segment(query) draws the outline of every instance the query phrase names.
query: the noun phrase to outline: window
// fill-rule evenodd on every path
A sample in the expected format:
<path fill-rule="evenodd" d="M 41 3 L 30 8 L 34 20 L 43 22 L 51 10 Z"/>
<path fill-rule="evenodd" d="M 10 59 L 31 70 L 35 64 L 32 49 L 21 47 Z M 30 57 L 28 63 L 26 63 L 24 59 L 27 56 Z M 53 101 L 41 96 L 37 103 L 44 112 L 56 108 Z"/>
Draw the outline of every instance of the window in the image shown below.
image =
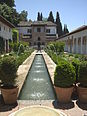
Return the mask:
<path fill-rule="evenodd" d="M 31 29 L 27 29 L 27 33 L 31 33 L 32 32 Z"/>
<path fill-rule="evenodd" d="M 37 28 L 37 32 L 41 32 L 41 28 Z"/>
<path fill-rule="evenodd" d="M 1 30 L 1 25 L 0 27 L 0 32 Z"/>
<path fill-rule="evenodd" d="M 46 33 L 50 33 L 50 29 L 46 29 Z"/>

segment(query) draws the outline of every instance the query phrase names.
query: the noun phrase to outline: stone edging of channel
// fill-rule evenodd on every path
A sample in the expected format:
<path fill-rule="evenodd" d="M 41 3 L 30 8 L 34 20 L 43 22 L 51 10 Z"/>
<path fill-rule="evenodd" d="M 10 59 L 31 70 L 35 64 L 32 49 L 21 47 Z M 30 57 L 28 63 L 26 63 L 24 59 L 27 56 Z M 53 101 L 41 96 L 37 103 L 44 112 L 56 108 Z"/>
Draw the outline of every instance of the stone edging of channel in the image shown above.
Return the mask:
<path fill-rule="evenodd" d="M 17 74 L 18 75 L 16 83 L 19 87 L 19 88 L 18 97 L 21 90 L 25 80 L 30 69 L 32 64 L 37 51 L 35 50 L 22 64 L 23 65 L 20 65 L 18 69 Z"/>
<path fill-rule="evenodd" d="M 48 71 L 52 81 L 52 82 L 54 86 L 54 74 L 56 66 L 56 65 L 48 55 L 43 49 L 42 51 L 41 51 L 45 61 Z"/>

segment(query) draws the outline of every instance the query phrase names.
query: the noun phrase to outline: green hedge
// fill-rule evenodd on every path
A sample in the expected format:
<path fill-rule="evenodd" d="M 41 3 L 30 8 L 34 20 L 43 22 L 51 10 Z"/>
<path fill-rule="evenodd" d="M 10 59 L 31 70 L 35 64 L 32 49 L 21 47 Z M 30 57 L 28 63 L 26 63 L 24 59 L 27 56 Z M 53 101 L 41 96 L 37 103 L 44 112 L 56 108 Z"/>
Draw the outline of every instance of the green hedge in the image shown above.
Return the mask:
<path fill-rule="evenodd" d="M 83 61 L 80 63 L 79 70 L 79 74 L 78 81 L 83 87 L 87 87 L 87 61 Z"/>
<path fill-rule="evenodd" d="M 8 57 L 4 57 L 1 59 L 0 66 L 0 76 L 1 82 L 4 83 L 2 84 L 7 86 L 8 85 L 13 85 L 15 82 L 16 75 L 17 69 L 17 65 L 16 58 L 15 58 L 12 56 L 6 56 Z"/>
<path fill-rule="evenodd" d="M 68 87 L 72 86 L 75 81 L 76 74 L 75 73 L 75 69 L 72 64 L 71 64 L 68 62 L 64 60 L 59 62 L 57 63 L 59 64 L 57 64 L 54 76 L 54 84 L 55 86 L 64 87 Z"/>

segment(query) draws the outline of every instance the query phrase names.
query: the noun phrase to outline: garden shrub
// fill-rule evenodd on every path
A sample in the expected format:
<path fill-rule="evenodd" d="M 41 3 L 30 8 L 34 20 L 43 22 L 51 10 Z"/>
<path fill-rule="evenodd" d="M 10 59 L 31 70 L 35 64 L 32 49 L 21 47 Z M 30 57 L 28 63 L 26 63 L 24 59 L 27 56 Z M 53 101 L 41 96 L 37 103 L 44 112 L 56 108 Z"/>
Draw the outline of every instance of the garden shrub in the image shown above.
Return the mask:
<path fill-rule="evenodd" d="M 18 43 L 14 43 L 13 47 L 13 51 L 16 52 L 18 51 L 19 45 Z"/>
<path fill-rule="evenodd" d="M 87 87 L 87 61 L 81 61 L 79 68 L 79 72 L 78 81 L 83 87 Z"/>
<path fill-rule="evenodd" d="M 21 43 L 18 49 L 18 55 L 22 53 L 24 53 L 24 47 Z"/>
<path fill-rule="evenodd" d="M 72 86 L 75 81 L 75 75 L 76 77 L 75 71 L 75 67 L 74 69 L 73 65 L 68 62 L 64 60 L 59 62 L 58 63 L 56 67 L 56 69 L 54 75 L 54 85 L 60 87 L 68 87 Z"/>
<path fill-rule="evenodd" d="M 78 82 L 78 74 L 80 61 L 78 59 L 74 58 L 72 61 L 72 65 L 75 67 L 76 77 L 76 82 Z"/>
<path fill-rule="evenodd" d="M 15 81 L 17 69 L 16 59 L 15 58 L 11 56 L 6 56 L 8 57 L 4 57 L 1 59 L 0 66 L 0 76 L 1 82 L 5 85 L 11 85 L 15 83 Z"/>

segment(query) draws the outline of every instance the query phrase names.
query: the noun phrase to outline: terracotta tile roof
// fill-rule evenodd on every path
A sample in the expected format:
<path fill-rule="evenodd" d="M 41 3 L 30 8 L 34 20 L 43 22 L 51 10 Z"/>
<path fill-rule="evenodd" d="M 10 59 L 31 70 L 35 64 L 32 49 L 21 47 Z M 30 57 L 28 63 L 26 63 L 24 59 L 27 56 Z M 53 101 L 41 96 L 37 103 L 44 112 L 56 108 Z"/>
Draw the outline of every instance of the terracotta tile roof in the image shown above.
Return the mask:
<path fill-rule="evenodd" d="M 64 35 L 56 39 L 61 39 L 62 38 L 70 35 L 76 33 L 87 29 L 87 25 L 84 25 L 72 31 L 71 32 Z"/>
<path fill-rule="evenodd" d="M 15 26 L 10 22 L 2 16 L 0 14 L 0 21 L 5 24 L 11 28 L 15 28 Z"/>
<path fill-rule="evenodd" d="M 22 21 L 18 24 L 19 28 L 21 26 L 26 27 L 31 26 L 32 22 Z"/>
<path fill-rule="evenodd" d="M 31 22 L 21 21 L 18 25 L 18 26 L 22 26 L 25 27 L 26 25 L 26 27 L 34 25 L 38 26 L 36 25 L 43 25 L 52 26 L 56 26 L 56 24 L 51 22 L 52 21 L 45 21 L 47 22 L 41 21 L 35 21 Z"/>

